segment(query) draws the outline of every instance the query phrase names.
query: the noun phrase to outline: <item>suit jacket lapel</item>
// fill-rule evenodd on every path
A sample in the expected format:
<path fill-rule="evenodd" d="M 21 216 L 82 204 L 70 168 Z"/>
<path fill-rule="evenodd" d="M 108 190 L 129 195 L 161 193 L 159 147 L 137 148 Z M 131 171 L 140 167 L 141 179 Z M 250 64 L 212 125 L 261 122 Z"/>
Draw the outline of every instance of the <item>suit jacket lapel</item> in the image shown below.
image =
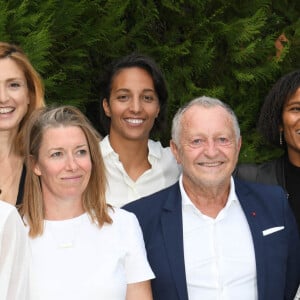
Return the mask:
<path fill-rule="evenodd" d="M 179 185 L 177 184 L 172 193 L 169 194 L 168 198 L 165 203 L 164 210 L 163 210 L 161 219 L 162 225 L 162 230 L 167 254 L 171 270 L 175 284 L 180 300 L 188 300 L 188 296 L 186 282 L 184 259 L 183 239 L 182 216 L 181 194 L 180 193 Z"/>
<path fill-rule="evenodd" d="M 252 194 L 250 194 L 248 188 L 241 182 L 235 179 L 235 187 L 236 193 L 249 225 L 252 236 L 254 247 L 256 263 L 257 282 L 258 294 L 258 299 L 265 299 L 264 295 L 266 280 L 265 269 L 264 265 L 265 261 L 265 255 L 266 251 L 264 251 L 263 236 L 261 230 L 260 217 L 258 216 L 259 212 L 257 210 L 256 199 L 254 199 Z"/>

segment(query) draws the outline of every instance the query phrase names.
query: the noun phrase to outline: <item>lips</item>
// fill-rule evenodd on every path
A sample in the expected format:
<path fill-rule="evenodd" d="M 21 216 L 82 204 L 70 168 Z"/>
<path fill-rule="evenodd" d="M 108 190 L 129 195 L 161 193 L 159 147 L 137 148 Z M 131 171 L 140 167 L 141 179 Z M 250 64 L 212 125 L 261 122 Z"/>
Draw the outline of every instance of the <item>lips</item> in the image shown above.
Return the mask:
<path fill-rule="evenodd" d="M 0 114 L 5 114 L 13 112 L 15 109 L 16 108 L 10 107 L 0 107 Z"/>
<path fill-rule="evenodd" d="M 219 161 L 217 162 L 202 162 L 198 163 L 198 165 L 208 167 L 216 167 L 224 163 Z"/>
<path fill-rule="evenodd" d="M 128 118 L 126 119 L 125 120 L 125 121 L 131 124 L 135 124 L 133 125 L 140 124 L 141 124 L 145 121 L 142 119 Z"/>
<path fill-rule="evenodd" d="M 77 175 L 75 176 L 62 177 L 61 179 L 63 180 L 70 181 L 77 181 L 81 179 L 83 177 L 80 175 Z"/>

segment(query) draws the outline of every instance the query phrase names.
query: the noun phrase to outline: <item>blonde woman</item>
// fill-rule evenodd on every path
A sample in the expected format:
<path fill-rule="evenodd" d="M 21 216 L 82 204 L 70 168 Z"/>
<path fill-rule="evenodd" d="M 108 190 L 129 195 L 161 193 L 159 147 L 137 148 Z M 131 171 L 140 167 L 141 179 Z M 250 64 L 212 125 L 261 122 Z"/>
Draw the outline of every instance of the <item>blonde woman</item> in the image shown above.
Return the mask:
<path fill-rule="evenodd" d="M 28 226 L 33 259 L 33 292 L 32 299 L 53 300 L 63 300 L 67 299 L 78 300 L 86 299 L 93 300 L 99 299 L 120 300 L 152 300 L 150 281 L 154 276 L 147 261 L 142 234 L 136 216 L 121 209 L 112 209 L 105 201 L 106 180 L 104 166 L 99 147 L 99 137 L 88 121 L 80 111 L 69 106 L 55 108 L 44 108 L 34 113 L 29 123 L 25 141 L 27 172 L 23 207 L 22 213 Z"/>

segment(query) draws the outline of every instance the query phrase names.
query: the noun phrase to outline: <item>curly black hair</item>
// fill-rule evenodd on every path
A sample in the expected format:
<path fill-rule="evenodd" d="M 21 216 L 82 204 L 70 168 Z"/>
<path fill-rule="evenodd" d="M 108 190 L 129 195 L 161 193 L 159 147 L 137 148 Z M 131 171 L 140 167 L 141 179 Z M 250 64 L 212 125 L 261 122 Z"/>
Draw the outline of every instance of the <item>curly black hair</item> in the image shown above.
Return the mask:
<path fill-rule="evenodd" d="M 300 70 L 296 70 L 281 77 L 273 86 L 266 97 L 261 109 L 259 118 L 258 123 L 258 130 L 267 141 L 271 144 L 277 146 L 286 147 L 285 143 L 282 145 L 280 145 L 280 134 L 279 129 L 282 124 L 282 115 L 284 106 L 296 92 L 300 87 Z"/>

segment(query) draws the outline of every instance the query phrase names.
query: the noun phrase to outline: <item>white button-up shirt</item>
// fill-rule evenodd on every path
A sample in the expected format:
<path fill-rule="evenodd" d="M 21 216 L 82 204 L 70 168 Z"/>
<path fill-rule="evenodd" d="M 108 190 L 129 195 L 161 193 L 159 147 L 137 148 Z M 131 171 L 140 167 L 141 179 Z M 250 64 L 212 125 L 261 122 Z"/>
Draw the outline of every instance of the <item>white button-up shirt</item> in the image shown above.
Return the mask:
<path fill-rule="evenodd" d="M 182 198 L 184 254 L 187 284 L 189 300 L 197 300 L 201 299 L 210 300 L 231 300 L 235 299 L 252 300 L 257 300 L 257 292 L 256 271 L 255 256 L 252 238 L 248 223 L 237 197 L 234 186 L 234 182 L 231 177 L 230 191 L 227 203 L 215 219 L 201 213 L 191 201 L 185 192 L 182 183 L 182 176 L 179 181 Z"/>
<path fill-rule="evenodd" d="M 118 154 L 113 149 L 110 144 L 108 136 L 106 136 L 100 143 L 102 153 L 106 169 L 108 185 L 106 193 L 106 199 L 108 203 L 118 207 L 120 207 L 139 198 L 152 194 L 173 184 L 178 180 L 181 170 L 180 166 L 177 163 L 169 147 L 163 148 L 160 142 L 156 142 L 152 140 L 148 140 L 148 148 L 149 150 L 148 159 L 151 165 L 151 168 L 143 173 L 136 181 L 132 180 L 128 175 L 119 159 Z"/>

